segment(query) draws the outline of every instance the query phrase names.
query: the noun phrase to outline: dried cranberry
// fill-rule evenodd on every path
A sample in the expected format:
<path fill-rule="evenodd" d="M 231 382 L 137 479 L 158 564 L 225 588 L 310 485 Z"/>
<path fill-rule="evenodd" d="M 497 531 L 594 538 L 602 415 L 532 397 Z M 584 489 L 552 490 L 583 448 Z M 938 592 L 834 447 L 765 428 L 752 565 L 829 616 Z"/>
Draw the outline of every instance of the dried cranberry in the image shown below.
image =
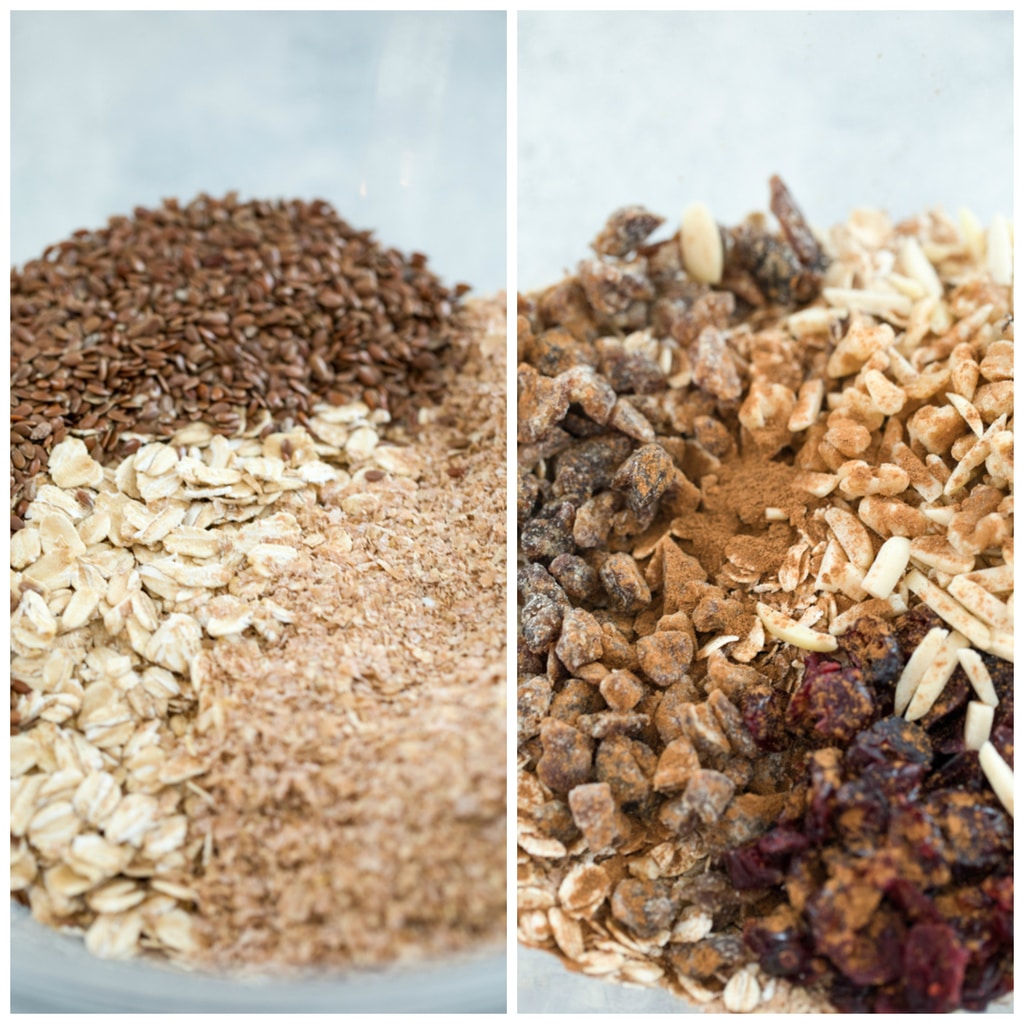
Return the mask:
<path fill-rule="evenodd" d="M 836 975 L 832 980 L 829 990 L 829 999 L 833 1006 L 842 1013 L 873 1012 L 877 989 L 872 986 L 855 984 L 843 975 Z"/>
<path fill-rule="evenodd" d="M 802 852 L 808 848 L 809 842 L 806 836 L 790 827 L 778 826 L 766 833 L 757 841 L 762 850 L 768 855 L 777 857 Z"/>
<path fill-rule="evenodd" d="M 945 884 L 949 879 L 949 870 L 946 858 L 946 844 L 941 829 L 929 813 L 920 805 L 910 804 L 895 809 L 891 812 L 887 837 L 889 848 L 895 860 L 907 862 L 904 874 L 912 874 L 915 880 L 927 887 Z"/>
<path fill-rule="evenodd" d="M 919 645 L 930 630 L 937 627 L 943 628 L 945 623 L 929 608 L 923 604 L 898 617 L 893 624 L 898 643 L 902 654 L 908 658 Z"/>
<path fill-rule="evenodd" d="M 863 777 L 845 782 L 838 790 L 835 797 L 835 809 L 832 818 L 836 832 L 848 851 L 869 855 L 877 846 L 880 838 L 886 831 L 889 819 L 888 800 L 884 792 L 869 779 Z"/>
<path fill-rule="evenodd" d="M 920 923 L 913 926 L 907 935 L 903 953 L 903 972 L 908 1010 L 922 1012 L 950 1012 L 960 1007 L 965 968 L 968 961 L 968 954 L 959 941 L 953 928 L 943 923 Z"/>
<path fill-rule="evenodd" d="M 996 711 L 996 721 L 999 722 L 1008 716 L 1010 725 L 1012 723 L 1014 687 L 1013 682 L 1013 663 L 989 654 L 982 654 L 982 660 L 990 676 L 999 701 Z"/>
<path fill-rule="evenodd" d="M 950 758 L 937 766 L 927 778 L 925 788 L 931 790 L 947 788 L 973 792 L 983 792 L 989 788 L 987 781 L 981 769 L 977 751 L 965 751 Z"/>
<path fill-rule="evenodd" d="M 853 770 L 862 769 L 869 765 L 918 764 L 929 765 L 932 759 L 931 743 L 927 734 L 921 727 L 898 716 L 893 716 L 880 720 L 857 736 L 846 753 L 846 765 Z"/>
<path fill-rule="evenodd" d="M 997 802 L 979 766 L 977 752 L 962 749 L 966 697 L 956 685 L 936 712 L 915 724 L 893 716 L 875 720 L 889 698 L 885 673 L 865 668 L 870 636 L 855 638 L 834 658 L 807 656 L 804 677 L 785 712 L 785 726 L 808 737 L 819 749 L 798 756 L 806 756 L 806 786 L 796 791 L 766 834 L 724 854 L 722 861 L 738 891 L 776 886 L 785 900 L 770 916 L 747 921 L 743 935 L 765 971 L 806 985 L 827 975 L 832 1006 L 841 1011 L 884 1012 L 978 1010 L 1012 987 L 1012 820 Z M 742 708 L 750 730 L 762 746 L 776 737 L 770 727 L 773 690 L 749 691 Z M 938 621 L 923 608 L 898 619 L 891 634 L 899 637 L 901 659 Z M 990 739 L 1012 764 L 1012 698 L 1005 723 L 997 720 Z M 1000 704 L 1010 682 L 1002 661 L 988 658 L 985 663 L 999 684 Z"/>
<path fill-rule="evenodd" d="M 772 829 L 759 838 L 726 853 L 723 860 L 734 886 L 738 889 L 749 889 L 775 885 L 783 880 L 789 860 L 793 854 L 804 851 L 810 845 L 805 835 L 790 828 L 780 826 Z"/>
<path fill-rule="evenodd" d="M 857 621 L 840 639 L 839 649 L 860 671 L 865 682 L 869 685 L 878 687 L 880 691 L 884 689 L 893 690 L 905 664 L 905 660 L 894 629 L 887 621 L 873 616 L 865 616 Z"/>
<path fill-rule="evenodd" d="M 789 702 L 789 695 L 784 690 L 757 688 L 744 693 L 742 699 L 742 713 L 745 725 L 759 748 L 765 751 L 778 752 L 786 749 L 792 744 L 786 732 L 786 709 Z"/>
<path fill-rule="evenodd" d="M 1002 724 L 993 729 L 990 740 L 997 751 L 1010 768 L 1013 769 L 1013 728 L 1011 724 Z"/>
<path fill-rule="evenodd" d="M 895 878 L 885 888 L 885 893 L 890 902 L 902 912 L 905 918 L 912 922 L 923 921 L 937 921 L 941 919 L 934 902 L 915 884 L 904 878 Z"/>
<path fill-rule="evenodd" d="M 934 736 L 941 735 L 943 731 L 949 731 L 962 736 L 962 721 L 967 702 L 974 697 L 974 692 L 962 668 L 957 668 L 933 706 L 920 721 L 921 726 Z"/>
<path fill-rule="evenodd" d="M 762 969 L 769 975 L 805 982 L 811 980 L 819 971 L 814 963 L 809 934 L 806 927 L 793 918 L 776 913 L 769 917 L 758 919 L 749 919 L 744 925 L 744 941 L 756 956 Z"/>
<path fill-rule="evenodd" d="M 804 678 L 791 699 L 787 712 L 787 723 L 795 731 L 806 735 L 821 746 L 837 743 L 849 743 L 863 729 L 869 725 L 875 714 L 875 699 L 863 680 L 860 670 L 851 665 L 844 668 L 838 663 L 813 654 L 805 660 Z"/>
<path fill-rule="evenodd" d="M 810 793 L 804 820 L 805 831 L 811 843 L 824 843 L 830 835 L 830 824 L 835 802 L 835 794 L 842 783 L 839 752 L 834 750 L 824 750 L 812 755 L 808 765 L 810 785 Z"/>
<path fill-rule="evenodd" d="M 943 790 L 930 794 L 922 809 L 940 828 L 945 840 L 945 858 L 950 865 L 958 869 L 996 869 L 1005 863 L 1012 847 L 1012 824 L 1001 807 L 979 803 L 975 795 L 958 791 Z"/>
<path fill-rule="evenodd" d="M 740 890 L 766 887 L 779 884 L 785 876 L 784 871 L 758 847 L 755 842 L 728 852 L 724 858 L 724 865 L 734 886 Z"/>
<path fill-rule="evenodd" d="M 882 901 L 881 895 L 869 881 L 852 871 L 832 877 L 808 905 L 806 911 L 812 930 L 815 952 L 828 958 L 838 970 L 856 984 L 881 985 L 897 980 L 900 975 L 900 957 L 905 931 L 900 915 Z"/>
<path fill-rule="evenodd" d="M 962 1007 L 967 1010 L 980 1011 L 985 1009 L 990 1002 L 1013 990 L 1013 978 L 1012 971 L 1007 964 L 994 960 L 988 960 L 980 965 L 970 965 L 965 971 L 961 993 Z"/>

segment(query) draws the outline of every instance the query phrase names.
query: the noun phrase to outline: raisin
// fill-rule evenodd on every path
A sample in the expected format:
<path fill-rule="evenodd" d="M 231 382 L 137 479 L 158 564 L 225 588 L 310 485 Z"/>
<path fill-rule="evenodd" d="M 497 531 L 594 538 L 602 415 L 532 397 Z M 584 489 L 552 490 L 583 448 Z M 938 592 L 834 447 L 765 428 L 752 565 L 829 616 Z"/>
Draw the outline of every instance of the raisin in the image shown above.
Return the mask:
<path fill-rule="evenodd" d="M 850 742 L 870 723 L 875 714 L 875 700 L 871 691 L 864 683 L 860 670 L 853 666 L 842 667 L 839 663 L 812 654 L 806 659 L 804 678 L 791 699 L 787 712 L 787 722 L 793 730 L 806 736 L 819 745 Z"/>

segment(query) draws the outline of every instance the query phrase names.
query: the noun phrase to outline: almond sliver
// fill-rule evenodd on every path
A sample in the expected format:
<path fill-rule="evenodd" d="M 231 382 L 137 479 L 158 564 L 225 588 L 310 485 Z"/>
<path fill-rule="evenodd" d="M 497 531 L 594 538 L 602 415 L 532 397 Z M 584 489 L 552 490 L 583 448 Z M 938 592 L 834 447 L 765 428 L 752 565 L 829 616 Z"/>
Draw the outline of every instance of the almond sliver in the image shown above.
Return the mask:
<path fill-rule="evenodd" d="M 923 638 L 907 662 L 897 683 L 894 696 L 895 714 L 902 715 L 909 704 L 927 667 L 940 650 L 948 635 L 948 631 L 934 626 Z"/>
<path fill-rule="evenodd" d="M 829 634 L 818 632 L 800 624 L 788 616 L 769 606 L 759 602 L 756 606 L 756 612 L 766 630 L 778 639 L 803 649 L 820 652 L 830 652 L 836 649 L 838 645 L 837 639 Z"/>
<path fill-rule="evenodd" d="M 1009 814 L 1013 817 L 1013 771 L 1000 755 L 991 742 L 987 741 L 981 748 L 979 752 L 979 763 L 994 792 Z"/>
<path fill-rule="evenodd" d="M 966 750 L 980 750 L 989 739 L 994 717 L 994 709 L 988 705 L 975 700 L 968 703 L 965 724 L 964 741 Z"/>
<path fill-rule="evenodd" d="M 953 673 L 959 665 L 957 652 L 969 645 L 969 641 L 960 634 L 953 632 L 944 639 L 938 652 L 927 666 L 905 712 L 905 716 L 908 721 L 916 721 L 923 717 L 932 707 L 941 695 Z"/>
<path fill-rule="evenodd" d="M 861 585 L 866 592 L 874 597 L 882 599 L 888 598 L 906 569 L 911 554 L 911 542 L 909 538 L 894 536 L 884 542 L 864 578 Z"/>
<path fill-rule="evenodd" d="M 996 692 L 989 673 L 979 653 L 971 648 L 967 648 L 958 651 L 958 659 L 966 674 L 980 701 L 994 708 L 998 703 L 998 696 Z"/>

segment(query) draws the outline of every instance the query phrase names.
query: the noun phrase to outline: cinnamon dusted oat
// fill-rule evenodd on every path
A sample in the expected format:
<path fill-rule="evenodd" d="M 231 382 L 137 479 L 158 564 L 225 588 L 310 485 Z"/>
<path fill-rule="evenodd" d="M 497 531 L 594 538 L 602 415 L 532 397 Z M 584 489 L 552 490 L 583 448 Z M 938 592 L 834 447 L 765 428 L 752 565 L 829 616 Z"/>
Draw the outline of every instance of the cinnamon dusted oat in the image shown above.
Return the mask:
<path fill-rule="evenodd" d="M 306 415 L 234 429 L 186 416 L 163 438 L 113 427 L 111 445 L 90 444 L 88 426 L 52 441 L 47 466 L 30 478 L 22 526 L 12 535 L 12 891 L 45 924 L 83 935 L 91 953 L 117 959 L 150 952 L 204 968 L 357 967 L 442 955 L 502 942 L 504 899 L 504 502 L 503 307 L 496 300 L 463 307 L 444 339 L 450 359 L 429 372 L 441 402 L 421 400 L 416 422 L 392 423 L 386 409 L 324 393 L 313 367 L 289 378 L 309 395 Z"/>
<path fill-rule="evenodd" d="M 761 215 L 723 230 L 700 203 L 689 207 L 675 236 L 650 242 L 660 219 L 635 206 L 613 215 L 578 275 L 520 302 L 520 638 L 519 825 L 520 941 L 557 952 L 570 968 L 622 982 L 661 985 L 708 1009 L 944 1010 L 982 1007 L 1012 987 L 1009 911 L 1012 901 L 1012 342 L 1009 236 L 1001 220 L 986 239 L 968 213 L 957 224 L 938 212 L 894 225 L 882 212 L 858 211 L 825 238 L 809 228 L 781 180 L 773 178 L 771 207 L 780 228 Z"/>

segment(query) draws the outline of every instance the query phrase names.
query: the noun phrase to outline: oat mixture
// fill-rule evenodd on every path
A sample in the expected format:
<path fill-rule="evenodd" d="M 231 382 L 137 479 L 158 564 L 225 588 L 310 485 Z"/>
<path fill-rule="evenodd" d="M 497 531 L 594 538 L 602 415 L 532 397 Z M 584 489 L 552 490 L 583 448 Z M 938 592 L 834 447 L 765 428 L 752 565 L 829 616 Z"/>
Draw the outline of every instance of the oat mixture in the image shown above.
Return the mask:
<path fill-rule="evenodd" d="M 771 179 L 771 211 L 724 230 L 701 203 L 689 207 L 671 239 L 648 241 L 664 219 L 636 205 L 614 213 L 573 276 L 519 303 L 518 935 L 521 942 L 556 953 L 570 969 L 622 983 L 663 986 L 707 1010 L 876 1011 L 980 1009 L 1012 988 L 1013 543 L 1012 234 L 1001 217 L 986 232 L 967 210 L 955 221 L 938 211 L 895 224 L 879 210 L 859 210 L 823 238 L 810 229 L 781 179 Z"/>
<path fill-rule="evenodd" d="M 12 479 L 12 631 L 12 892 L 45 924 L 82 934 L 91 953 L 119 959 L 147 952 L 204 968 L 253 969 L 369 966 L 501 945 L 505 902 L 505 579 L 504 304 L 499 300 L 456 304 L 416 256 L 408 264 L 340 222 L 325 204 L 239 204 L 231 197 L 112 223 L 140 248 L 111 258 L 152 279 L 130 306 L 100 299 L 88 310 L 73 307 L 87 252 L 101 277 L 110 247 L 68 244 L 50 269 L 31 265 L 14 284 L 16 322 L 33 323 L 30 357 L 76 368 L 81 350 L 103 349 L 104 382 L 133 379 L 115 359 L 133 360 L 132 321 L 149 323 L 166 295 L 159 258 L 177 254 L 179 219 L 193 226 L 199 259 L 186 261 L 190 280 L 202 281 L 204 269 L 259 263 L 239 240 L 265 206 L 275 227 L 260 251 L 265 266 L 286 266 L 270 295 L 243 290 L 230 272 L 194 309 L 178 309 L 184 324 L 228 324 L 230 341 L 205 336 L 187 354 L 158 331 L 153 347 L 201 381 L 154 375 L 172 417 L 85 428 L 64 391 L 60 416 L 23 394 L 11 418 L 33 430 L 12 433 L 12 454 L 40 424 L 60 419 L 39 442 L 31 471 Z M 266 324 L 283 349 L 332 351 L 332 387 L 304 355 L 280 371 L 294 402 L 265 408 L 257 391 L 246 408 L 217 391 L 232 371 L 231 345 L 267 337 L 251 321 Z M 344 294 L 377 330 L 360 340 L 339 304 L 327 305 L 339 340 L 314 309 L 302 326 L 270 308 L 305 309 L 305 295 Z M 354 383 L 344 364 L 360 361 L 374 339 L 397 354 L 375 385 Z M 210 309 L 244 294 L 251 310 L 215 320 Z M 83 332 L 82 317 L 107 315 L 114 327 L 104 338 Z M 360 286 L 367 262 L 382 276 L 379 294 Z M 68 289 L 40 295 L 39 279 L 62 277 Z M 110 407 L 139 409 L 108 385 Z M 298 248 L 274 255 L 285 227 Z M 210 401 L 227 401 L 234 419 L 217 418 Z M 149 232 L 153 223 L 177 225 L 156 243 Z M 385 268 L 395 269 L 398 299 L 388 295 Z M 200 231 L 197 209 L 215 226 Z"/>

